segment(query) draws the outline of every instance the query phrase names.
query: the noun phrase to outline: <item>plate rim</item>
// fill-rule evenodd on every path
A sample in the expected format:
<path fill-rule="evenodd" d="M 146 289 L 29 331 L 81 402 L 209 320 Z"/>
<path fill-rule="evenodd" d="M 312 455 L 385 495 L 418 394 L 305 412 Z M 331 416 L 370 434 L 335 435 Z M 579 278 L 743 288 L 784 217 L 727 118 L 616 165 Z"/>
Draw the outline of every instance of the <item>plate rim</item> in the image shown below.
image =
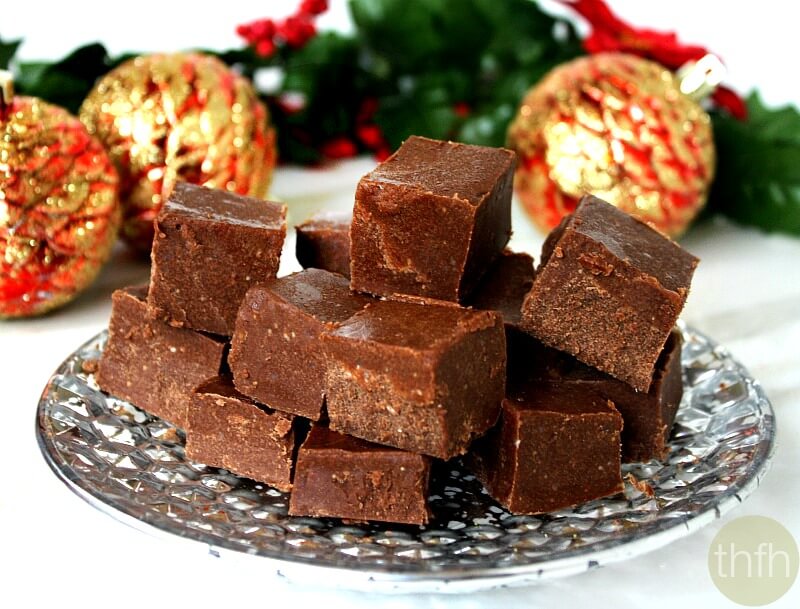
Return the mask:
<path fill-rule="evenodd" d="M 431 592 L 467 592 L 499 587 L 511 587 L 573 575 L 649 553 L 689 535 L 720 518 L 742 503 L 760 484 L 772 465 L 777 448 L 775 411 L 761 384 L 726 348 L 693 327 L 679 321 L 678 326 L 683 334 L 690 333 L 702 338 L 721 357 L 729 358 L 739 373 L 750 381 L 765 424 L 764 435 L 769 441 L 757 447 L 750 466 L 751 476 L 738 479 L 712 502 L 695 514 L 665 520 L 643 536 L 626 540 L 612 539 L 590 545 L 560 558 L 534 557 L 524 564 L 487 567 L 467 564 L 427 571 L 399 569 L 397 564 L 366 568 L 320 564 L 307 557 L 248 551 L 242 548 L 217 543 L 206 538 L 204 533 L 186 527 L 180 531 L 170 531 L 130 514 L 112 498 L 95 495 L 80 475 L 66 463 L 57 461 L 53 453 L 57 451 L 54 442 L 45 432 L 46 412 L 46 398 L 53 380 L 70 358 L 107 335 L 107 328 L 87 340 L 65 357 L 48 379 L 37 405 L 35 425 L 37 444 L 44 459 L 56 476 L 76 495 L 100 512 L 129 527 L 161 540 L 180 541 L 186 546 L 201 544 L 211 556 L 235 560 L 257 559 L 262 567 L 269 565 L 274 574 L 292 581 L 314 577 L 314 585 L 384 593 Z"/>

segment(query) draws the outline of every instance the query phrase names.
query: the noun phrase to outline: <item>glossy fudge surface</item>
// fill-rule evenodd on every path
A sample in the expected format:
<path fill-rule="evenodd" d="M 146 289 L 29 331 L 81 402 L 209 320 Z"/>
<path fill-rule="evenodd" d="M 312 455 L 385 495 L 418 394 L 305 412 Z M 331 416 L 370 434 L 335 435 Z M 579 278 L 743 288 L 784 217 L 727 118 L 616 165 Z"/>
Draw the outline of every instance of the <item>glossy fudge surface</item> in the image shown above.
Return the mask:
<path fill-rule="evenodd" d="M 294 417 L 265 407 L 236 391 L 230 379 L 225 377 L 215 377 L 204 382 L 193 392 L 188 409 L 188 423 L 186 427 L 186 454 L 191 459 L 211 466 L 223 468 L 269 485 L 284 491 L 290 490 L 295 440 Z"/>
<path fill-rule="evenodd" d="M 340 275 L 319 269 L 308 269 L 250 289 L 241 305 L 228 359 L 237 389 L 243 393 L 273 408 L 315 420 L 320 418 L 324 393 L 325 359 L 319 343 L 321 333 L 346 320 L 366 305 L 369 299 L 350 292 L 348 281 Z"/>
<path fill-rule="evenodd" d="M 322 336 L 327 359 L 326 390 L 327 410 L 332 429 L 371 441 L 441 458 L 448 458 L 465 452 L 471 440 L 487 431 L 496 421 L 505 388 L 505 336 L 501 317 L 495 312 L 472 310 L 454 306 L 427 305 L 393 301 L 376 301 L 368 305 L 334 330 Z"/>
<path fill-rule="evenodd" d="M 150 317 L 146 306 L 147 286 L 116 290 L 112 296 L 112 307 L 108 340 L 99 364 L 97 382 L 101 389 L 180 427 L 185 427 L 187 420 L 187 405 L 194 388 L 204 380 L 219 373 L 223 360 L 226 345 L 224 340 L 188 329 L 174 327 Z"/>
<path fill-rule="evenodd" d="M 467 303 L 476 309 L 497 311 L 502 315 L 506 328 L 519 329 L 521 320 L 521 308 L 525 297 L 532 287 L 534 275 L 533 259 L 528 254 L 505 251 L 495 263 Z"/>
<path fill-rule="evenodd" d="M 357 189 L 351 232 L 351 287 L 355 290 L 381 296 L 407 294 L 462 303 L 504 248 L 511 234 L 510 206 L 515 154 L 505 149 L 473 146 L 412 136 L 388 159 L 361 179 Z"/>
<path fill-rule="evenodd" d="M 296 227 L 296 257 L 303 268 L 315 268 L 322 269 L 340 274 L 345 277 L 350 278 L 350 229 L 352 213 L 344 214 L 321 214 L 314 217 Z"/>
<path fill-rule="evenodd" d="M 499 423 L 487 436 L 478 440 L 470 451 L 467 461 L 492 497 L 516 514 L 532 514 L 552 511 L 623 491 L 620 469 L 620 434 L 623 420 L 609 401 L 597 395 L 572 386 L 532 383 L 513 393 L 504 403 Z"/>
<path fill-rule="evenodd" d="M 430 459 L 424 456 L 372 443 L 336 432 L 315 424 L 298 452 L 293 491 L 290 502 L 289 513 L 294 516 L 335 517 L 357 521 L 371 520 L 412 524 L 425 524 L 428 519 L 427 497 L 430 471 Z"/>
<path fill-rule="evenodd" d="M 568 217 L 547 237 L 532 288 L 523 305 L 522 328 L 546 344 L 569 354 L 627 383 L 637 390 L 647 392 L 650 386 L 656 362 L 684 305 L 698 260 L 675 243 L 647 225 L 597 198 L 586 195 L 581 201 L 574 214 Z"/>
<path fill-rule="evenodd" d="M 621 436 L 623 462 L 641 462 L 667 457 L 669 437 L 683 393 L 681 362 L 681 337 L 679 331 L 674 330 L 669 336 L 666 344 L 657 362 L 651 386 L 647 392 L 639 392 L 623 382 L 584 364 L 567 354 L 544 346 L 537 340 L 521 334 L 515 334 L 509 337 L 509 386 L 514 387 L 531 380 L 558 383 L 595 392 L 603 397 L 612 401 L 623 418 L 624 424 Z"/>
<path fill-rule="evenodd" d="M 175 325 L 231 336 L 240 302 L 250 287 L 276 277 L 286 231 L 285 206 L 220 190 L 215 190 L 179 182 L 157 218 L 152 253 L 151 285 L 148 301 L 154 315 Z"/>

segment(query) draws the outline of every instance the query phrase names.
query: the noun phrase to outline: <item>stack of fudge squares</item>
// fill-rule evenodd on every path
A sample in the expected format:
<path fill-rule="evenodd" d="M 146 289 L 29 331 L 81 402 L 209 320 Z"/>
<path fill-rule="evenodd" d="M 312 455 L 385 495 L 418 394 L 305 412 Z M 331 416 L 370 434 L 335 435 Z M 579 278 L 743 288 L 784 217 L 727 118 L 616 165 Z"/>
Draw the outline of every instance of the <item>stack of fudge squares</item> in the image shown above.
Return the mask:
<path fill-rule="evenodd" d="M 547 237 L 537 269 L 530 255 L 505 250 L 511 234 L 511 196 L 515 157 L 512 151 L 411 137 L 388 159 L 359 181 L 352 216 L 319 216 L 297 227 L 297 257 L 305 270 L 276 278 L 286 228 L 285 208 L 277 204 L 180 183 L 156 219 L 150 286 L 115 291 L 107 346 L 96 373 L 99 387 L 185 429 L 187 457 L 291 492 L 289 514 L 425 525 L 431 465 L 460 456 L 498 502 L 521 515 L 546 512 L 622 491 L 621 463 L 663 458 L 681 394 L 680 335 L 673 327 L 684 304 L 697 259 L 650 227 L 590 195 Z"/>

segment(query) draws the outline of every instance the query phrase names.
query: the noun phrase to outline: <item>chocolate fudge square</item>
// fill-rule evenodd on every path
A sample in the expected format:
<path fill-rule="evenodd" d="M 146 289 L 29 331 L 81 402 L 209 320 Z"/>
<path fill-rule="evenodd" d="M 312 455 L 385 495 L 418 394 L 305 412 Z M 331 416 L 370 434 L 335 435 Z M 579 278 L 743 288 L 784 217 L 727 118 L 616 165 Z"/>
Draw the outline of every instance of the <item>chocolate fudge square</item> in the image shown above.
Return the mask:
<path fill-rule="evenodd" d="M 368 298 L 350 292 L 348 281 L 340 275 L 319 269 L 308 269 L 250 289 L 241 305 L 228 360 L 237 390 L 273 408 L 315 420 L 319 419 L 323 403 L 326 364 L 324 355 L 320 348 L 320 335 L 349 318 L 367 304 Z"/>
<path fill-rule="evenodd" d="M 369 520 L 411 524 L 425 524 L 428 520 L 427 498 L 430 470 L 430 459 L 421 455 L 375 444 L 336 432 L 314 424 L 298 453 L 293 490 L 290 501 L 289 514 L 295 516 L 334 517 L 357 521 Z"/>
<path fill-rule="evenodd" d="M 550 385 L 546 383 L 533 383 L 504 400 L 500 422 L 487 436 L 476 441 L 467 459 L 468 464 L 493 498 L 515 514 L 534 514 L 552 511 L 623 491 L 620 467 L 620 435 L 622 420 L 612 403 L 598 395 L 569 385 Z"/>
<path fill-rule="evenodd" d="M 464 453 L 472 439 L 484 433 L 496 422 L 505 389 L 505 337 L 501 315 L 494 312 L 472 310 L 450 305 L 417 304 L 395 301 L 374 301 L 321 338 L 327 359 L 326 402 L 331 428 L 369 441 L 445 459 Z"/>
<path fill-rule="evenodd" d="M 231 336 L 240 302 L 249 288 L 276 277 L 286 230 L 285 219 L 286 207 L 271 202 L 185 183 L 178 183 L 156 219 L 152 254 L 151 282 L 148 303 L 156 317 L 169 321 L 172 325 Z"/>
<path fill-rule="evenodd" d="M 623 382 L 584 364 L 567 354 L 544 346 L 539 341 L 521 333 L 509 335 L 509 375 L 508 382 L 511 387 L 530 381 L 547 381 L 592 391 L 613 402 L 623 419 L 623 427 L 621 437 L 623 463 L 649 461 L 653 459 L 664 459 L 667 455 L 669 437 L 683 393 L 681 362 L 681 336 L 679 331 L 673 329 L 657 362 L 651 386 L 647 392 L 639 392 Z"/>
<path fill-rule="evenodd" d="M 204 380 L 219 373 L 223 362 L 226 343 L 224 339 L 183 328 L 177 328 L 150 317 L 146 304 L 147 286 L 116 290 L 112 296 L 112 307 L 108 340 L 98 366 L 97 383 L 103 391 L 123 399 L 148 412 L 181 427 L 185 427 L 187 422 L 187 405 L 194 388 Z"/>
<path fill-rule="evenodd" d="M 533 259 L 526 253 L 516 253 L 506 250 L 494 264 L 466 304 L 477 309 L 497 311 L 502 315 L 507 331 L 520 330 L 522 304 L 533 283 L 534 275 L 534 268 Z"/>
<path fill-rule="evenodd" d="M 269 485 L 283 491 L 290 491 L 295 443 L 294 417 L 268 408 L 241 394 L 234 387 L 229 377 L 217 376 L 204 382 L 193 392 L 188 408 L 188 423 L 186 427 L 186 454 L 190 459 L 215 467 L 223 468 L 235 473 Z"/>
<path fill-rule="evenodd" d="M 492 263 L 501 253 L 511 234 L 510 206 L 516 154 L 506 149 L 473 146 L 412 136 L 390 157 L 362 179 L 357 187 L 351 232 L 351 287 L 355 290 L 381 296 L 407 294 L 460 303 L 473 290 Z"/>
<path fill-rule="evenodd" d="M 303 268 L 317 268 L 337 273 L 345 277 L 350 278 L 350 230 L 352 215 L 349 211 L 345 214 L 321 214 L 314 217 L 296 227 L 296 257 Z"/>
<path fill-rule="evenodd" d="M 698 260 L 671 240 L 642 222 L 595 197 L 584 196 L 572 217 L 568 216 L 547 238 L 531 291 L 526 298 L 522 310 L 522 328 L 545 344 L 569 353 L 578 359 L 627 383 L 637 390 L 647 392 L 650 386 L 656 362 L 684 305 Z"/>

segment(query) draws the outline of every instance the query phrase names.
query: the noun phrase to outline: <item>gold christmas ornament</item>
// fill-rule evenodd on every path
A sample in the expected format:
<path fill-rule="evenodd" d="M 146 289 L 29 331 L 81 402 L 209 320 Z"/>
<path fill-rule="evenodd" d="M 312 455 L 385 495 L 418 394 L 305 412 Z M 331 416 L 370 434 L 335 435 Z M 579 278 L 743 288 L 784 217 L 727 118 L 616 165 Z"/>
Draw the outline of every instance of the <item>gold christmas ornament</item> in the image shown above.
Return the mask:
<path fill-rule="evenodd" d="M 0 319 L 41 314 L 68 302 L 91 283 L 110 254 L 121 220 L 121 209 L 117 196 L 117 173 L 99 141 L 92 137 L 78 119 L 61 108 L 31 97 L 14 96 L 11 74 L 0 71 Z"/>
<path fill-rule="evenodd" d="M 152 222 L 177 181 L 186 181 L 257 197 L 265 196 L 276 160 L 275 139 L 266 108 L 259 100 L 250 82 L 237 74 L 216 58 L 198 53 L 178 53 L 141 56 L 125 62 L 100 79 L 81 107 L 80 118 L 93 134 L 97 135 L 104 144 L 120 173 L 120 194 L 124 207 L 123 237 L 138 249 L 149 252 L 152 240 Z"/>
<path fill-rule="evenodd" d="M 563 216 L 571 214 L 583 193 L 593 194 L 648 222 L 663 232 L 674 237 L 681 234 L 704 205 L 714 173 L 715 154 L 710 117 L 685 91 L 690 92 L 677 76 L 659 64 L 631 55 L 619 53 L 603 53 L 577 59 L 557 67 L 528 92 L 509 128 L 508 143 L 519 155 L 515 189 L 524 207 L 537 225 L 548 231 L 557 225 Z M 708 93 L 704 79 L 684 78 L 694 91 Z"/>

